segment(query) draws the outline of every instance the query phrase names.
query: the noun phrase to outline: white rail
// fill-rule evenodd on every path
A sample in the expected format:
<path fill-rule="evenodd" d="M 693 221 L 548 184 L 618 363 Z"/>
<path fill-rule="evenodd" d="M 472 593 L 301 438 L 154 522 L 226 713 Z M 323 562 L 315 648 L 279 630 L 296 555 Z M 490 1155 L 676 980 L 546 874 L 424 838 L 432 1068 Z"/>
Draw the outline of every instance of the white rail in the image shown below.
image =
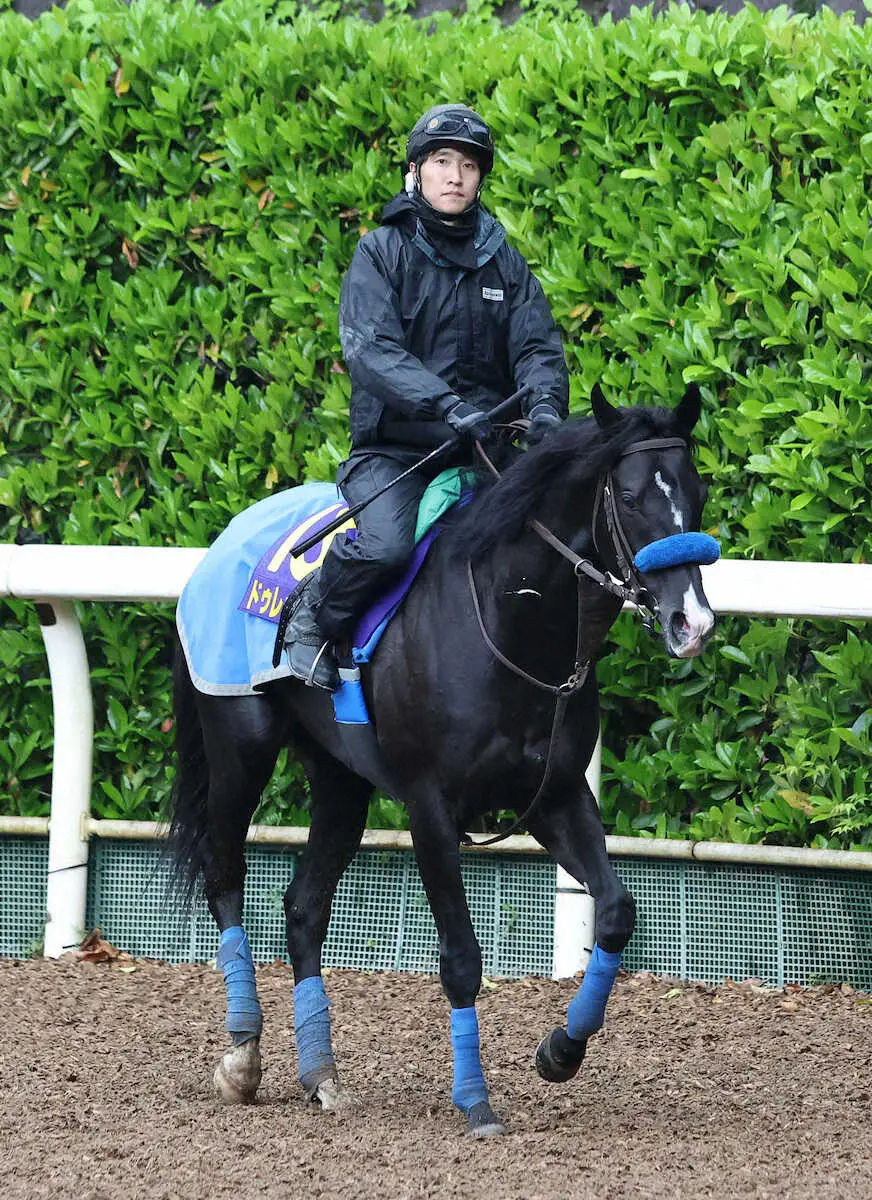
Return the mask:
<path fill-rule="evenodd" d="M 6 546 L 0 546 L 0 596 L 36 601 L 51 676 L 54 716 L 54 743 L 45 942 L 45 955 L 57 956 L 78 943 L 84 930 L 88 838 L 95 833 L 107 836 L 109 823 L 90 818 L 93 716 L 87 655 L 73 601 L 175 601 L 205 551 L 200 549 L 81 546 Z M 771 562 L 723 560 L 702 569 L 706 592 L 715 612 L 773 617 L 809 617 L 872 620 L 872 565 Z M 608 838 L 609 853 L 643 853 L 647 856 L 872 869 L 872 854 L 825 852 L 825 865 L 817 852 L 768 847 Z M 582 967 L 592 938 L 592 903 L 582 887 L 559 869 L 555 919 L 554 975 L 558 977 L 574 973 Z M 43 823 L 0 817 L 0 834 L 43 828 Z M 592 763 L 588 778 L 598 794 L 599 758 Z M 533 839 L 513 839 L 511 849 L 534 849 Z M 286 836 L 286 831 L 252 831 L 252 837 Z"/>

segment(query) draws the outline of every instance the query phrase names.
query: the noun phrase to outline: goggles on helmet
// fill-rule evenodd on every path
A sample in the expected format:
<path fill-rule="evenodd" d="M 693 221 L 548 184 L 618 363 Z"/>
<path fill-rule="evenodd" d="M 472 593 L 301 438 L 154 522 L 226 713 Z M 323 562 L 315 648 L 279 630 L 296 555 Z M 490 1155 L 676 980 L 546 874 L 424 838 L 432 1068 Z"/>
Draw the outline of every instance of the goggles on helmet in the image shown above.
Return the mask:
<path fill-rule="evenodd" d="M 453 144 L 467 146 L 479 161 L 483 175 L 487 175 L 493 167 L 494 147 L 490 129 L 481 117 L 473 110 L 463 105 L 450 104 L 428 110 L 416 123 L 409 136 L 406 147 L 406 163 L 413 162 L 420 163 L 429 152 L 443 146 Z"/>
<path fill-rule="evenodd" d="M 480 145 L 485 149 L 491 149 L 491 136 L 488 127 L 482 122 L 476 121 L 469 117 L 449 113 L 435 115 L 427 122 L 423 132 L 429 136 L 448 137 L 465 132 L 472 141 Z"/>

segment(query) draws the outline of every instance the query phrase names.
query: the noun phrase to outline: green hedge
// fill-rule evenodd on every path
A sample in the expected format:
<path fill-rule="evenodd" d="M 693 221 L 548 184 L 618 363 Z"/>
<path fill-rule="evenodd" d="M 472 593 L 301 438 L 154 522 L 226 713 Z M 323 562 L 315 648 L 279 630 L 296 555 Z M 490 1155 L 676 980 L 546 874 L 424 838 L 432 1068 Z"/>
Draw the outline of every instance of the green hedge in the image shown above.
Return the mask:
<path fill-rule="evenodd" d="M 304 478 L 329 478 L 346 450 L 348 379 L 341 362 L 336 313 L 340 282 L 357 240 L 398 185 L 404 134 L 425 106 L 449 96 L 472 101 L 494 126 L 499 152 L 486 199 L 542 280 L 564 334 L 576 411 L 598 379 L 614 399 L 673 402 L 694 379 L 705 395 L 698 458 L 712 485 L 706 521 L 731 556 L 861 562 L 869 552 L 870 359 L 872 29 L 825 11 L 810 19 L 746 9 L 737 15 L 638 11 L 619 25 L 540 7 L 504 29 L 484 2 L 462 19 L 329 20 L 288 3 L 229 0 L 208 11 L 189 0 L 78 0 L 35 21 L 0 14 L 0 493 L 4 540 L 37 535 L 51 542 L 203 546 L 245 505 Z M 702 661 L 674 664 L 625 617 L 599 670 L 605 693 L 605 820 L 614 831 L 839 845 L 868 844 L 872 648 L 863 625 L 725 620 Z M 82 612 L 95 676 L 98 730 L 95 808 L 105 816 L 148 817 L 165 796 L 171 771 L 167 652 L 172 619 L 166 609 L 90 606 Z M 50 771 L 50 699 L 40 638 L 30 606 L 5 603 L 0 643 L 0 782 L 5 812 L 45 813 Z M 304 802 L 297 768 L 285 762 L 264 804 L 263 820 L 298 819 L 288 801 Z M 401 820 L 393 805 L 382 804 L 376 822 Z"/>

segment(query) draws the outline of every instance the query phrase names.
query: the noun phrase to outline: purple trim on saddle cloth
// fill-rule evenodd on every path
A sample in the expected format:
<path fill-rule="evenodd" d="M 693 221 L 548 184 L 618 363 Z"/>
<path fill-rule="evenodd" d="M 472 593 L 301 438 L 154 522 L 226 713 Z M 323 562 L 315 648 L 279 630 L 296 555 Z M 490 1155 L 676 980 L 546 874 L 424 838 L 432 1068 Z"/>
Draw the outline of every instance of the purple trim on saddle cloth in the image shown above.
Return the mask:
<path fill-rule="evenodd" d="M 408 593 L 424 562 L 429 549 L 439 532 L 438 526 L 433 526 L 420 540 L 415 547 L 411 560 L 402 578 L 369 609 L 360 620 L 353 639 L 352 657 L 356 664 L 369 663 L 385 629 Z"/>
<path fill-rule="evenodd" d="M 428 551 L 439 531 L 436 525 L 424 534 L 416 545 L 410 562 L 402 578 L 365 613 L 358 625 L 352 640 L 352 661 L 359 666 L 370 661 L 387 626 L 399 608 L 423 565 Z M 341 685 L 333 694 L 334 717 L 339 724 L 370 724 L 370 719 L 358 671 L 340 670 Z"/>

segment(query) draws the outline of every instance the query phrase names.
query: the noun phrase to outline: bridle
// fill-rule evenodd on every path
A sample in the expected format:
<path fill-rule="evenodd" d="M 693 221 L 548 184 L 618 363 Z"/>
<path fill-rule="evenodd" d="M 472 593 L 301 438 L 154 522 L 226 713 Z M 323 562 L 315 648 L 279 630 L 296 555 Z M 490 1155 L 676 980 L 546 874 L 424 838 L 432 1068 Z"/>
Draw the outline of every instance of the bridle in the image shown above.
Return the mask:
<path fill-rule="evenodd" d="M 643 623 L 651 630 L 657 614 L 657 603 L 650 591 L 642 582 L 640 574 L 634 563 L 635 556 L 626 533 L 615 498 L 614 465 L 599 476 L 593 514 L 592 525 L 594 545 L 602 558 L 603 553 L 598 540 L 598 528 L 603 520 L 613 556 L 622 581 L 629 594 L 623 597 L 635 605 L 643 614 Z M 616 461 L 635 453 L 673 448 L 689 449 L 688 441 L 679 437 L 663 437 L 642 440 L 628 444 L 619 454 Z"/>
<path fill-rule="evenodd" d="M 644 585 L 634 562 L 634 554 L 622 522 L 615 498 L 614 467 L 624 457 L 638 452 L 676 448 L 689 449 L 688 441 L 679 437 L 661 437 L 632 442 L 618 452 L 614 464 L 599 475 L 592 518 L 594 545 L 602 558 L 606 559 L 597 537 L 597 527 L 604 527 L 611 556 L 620 574 L 620 579 L 609 571 L 601 571 L 591 560 L 579 555 L 536 518 L 530 518 L 528 527 L 572 564 L 577 584 L 577 628 L 575 660 L 572 671 L 564 682 L 555 685 L 538 679 L 507 658 L 494 643 L 486 628 L 476 587 L 471 558 L 467 562 L 467 574 L 473 606 L 481 634 L 486 646 L 500 663 L 517 676 L 534 686 L 555 696 L 555 708 L 543 777 L 535 794 L 525 810 L 505 832 L 482 841 L 473 841 L 467 833 L 462 836 L 461 844 L 477 847 L 490 846 L 505 839 L 525 825 L 537 806 L 550 781 L 553 769 L 554 753 L 569 701 L 582 690 L 589 676 L 592 660 L 585 652 L 583 636 L 583 582 L 587 579 L 624 603 L 629 602 L 641 610 L 646 628 L 652 628 L 657 614 L 657 602 Z M 502 476 L 478 441 L 475 447 L 489 471 L 499 480 Z"/>

